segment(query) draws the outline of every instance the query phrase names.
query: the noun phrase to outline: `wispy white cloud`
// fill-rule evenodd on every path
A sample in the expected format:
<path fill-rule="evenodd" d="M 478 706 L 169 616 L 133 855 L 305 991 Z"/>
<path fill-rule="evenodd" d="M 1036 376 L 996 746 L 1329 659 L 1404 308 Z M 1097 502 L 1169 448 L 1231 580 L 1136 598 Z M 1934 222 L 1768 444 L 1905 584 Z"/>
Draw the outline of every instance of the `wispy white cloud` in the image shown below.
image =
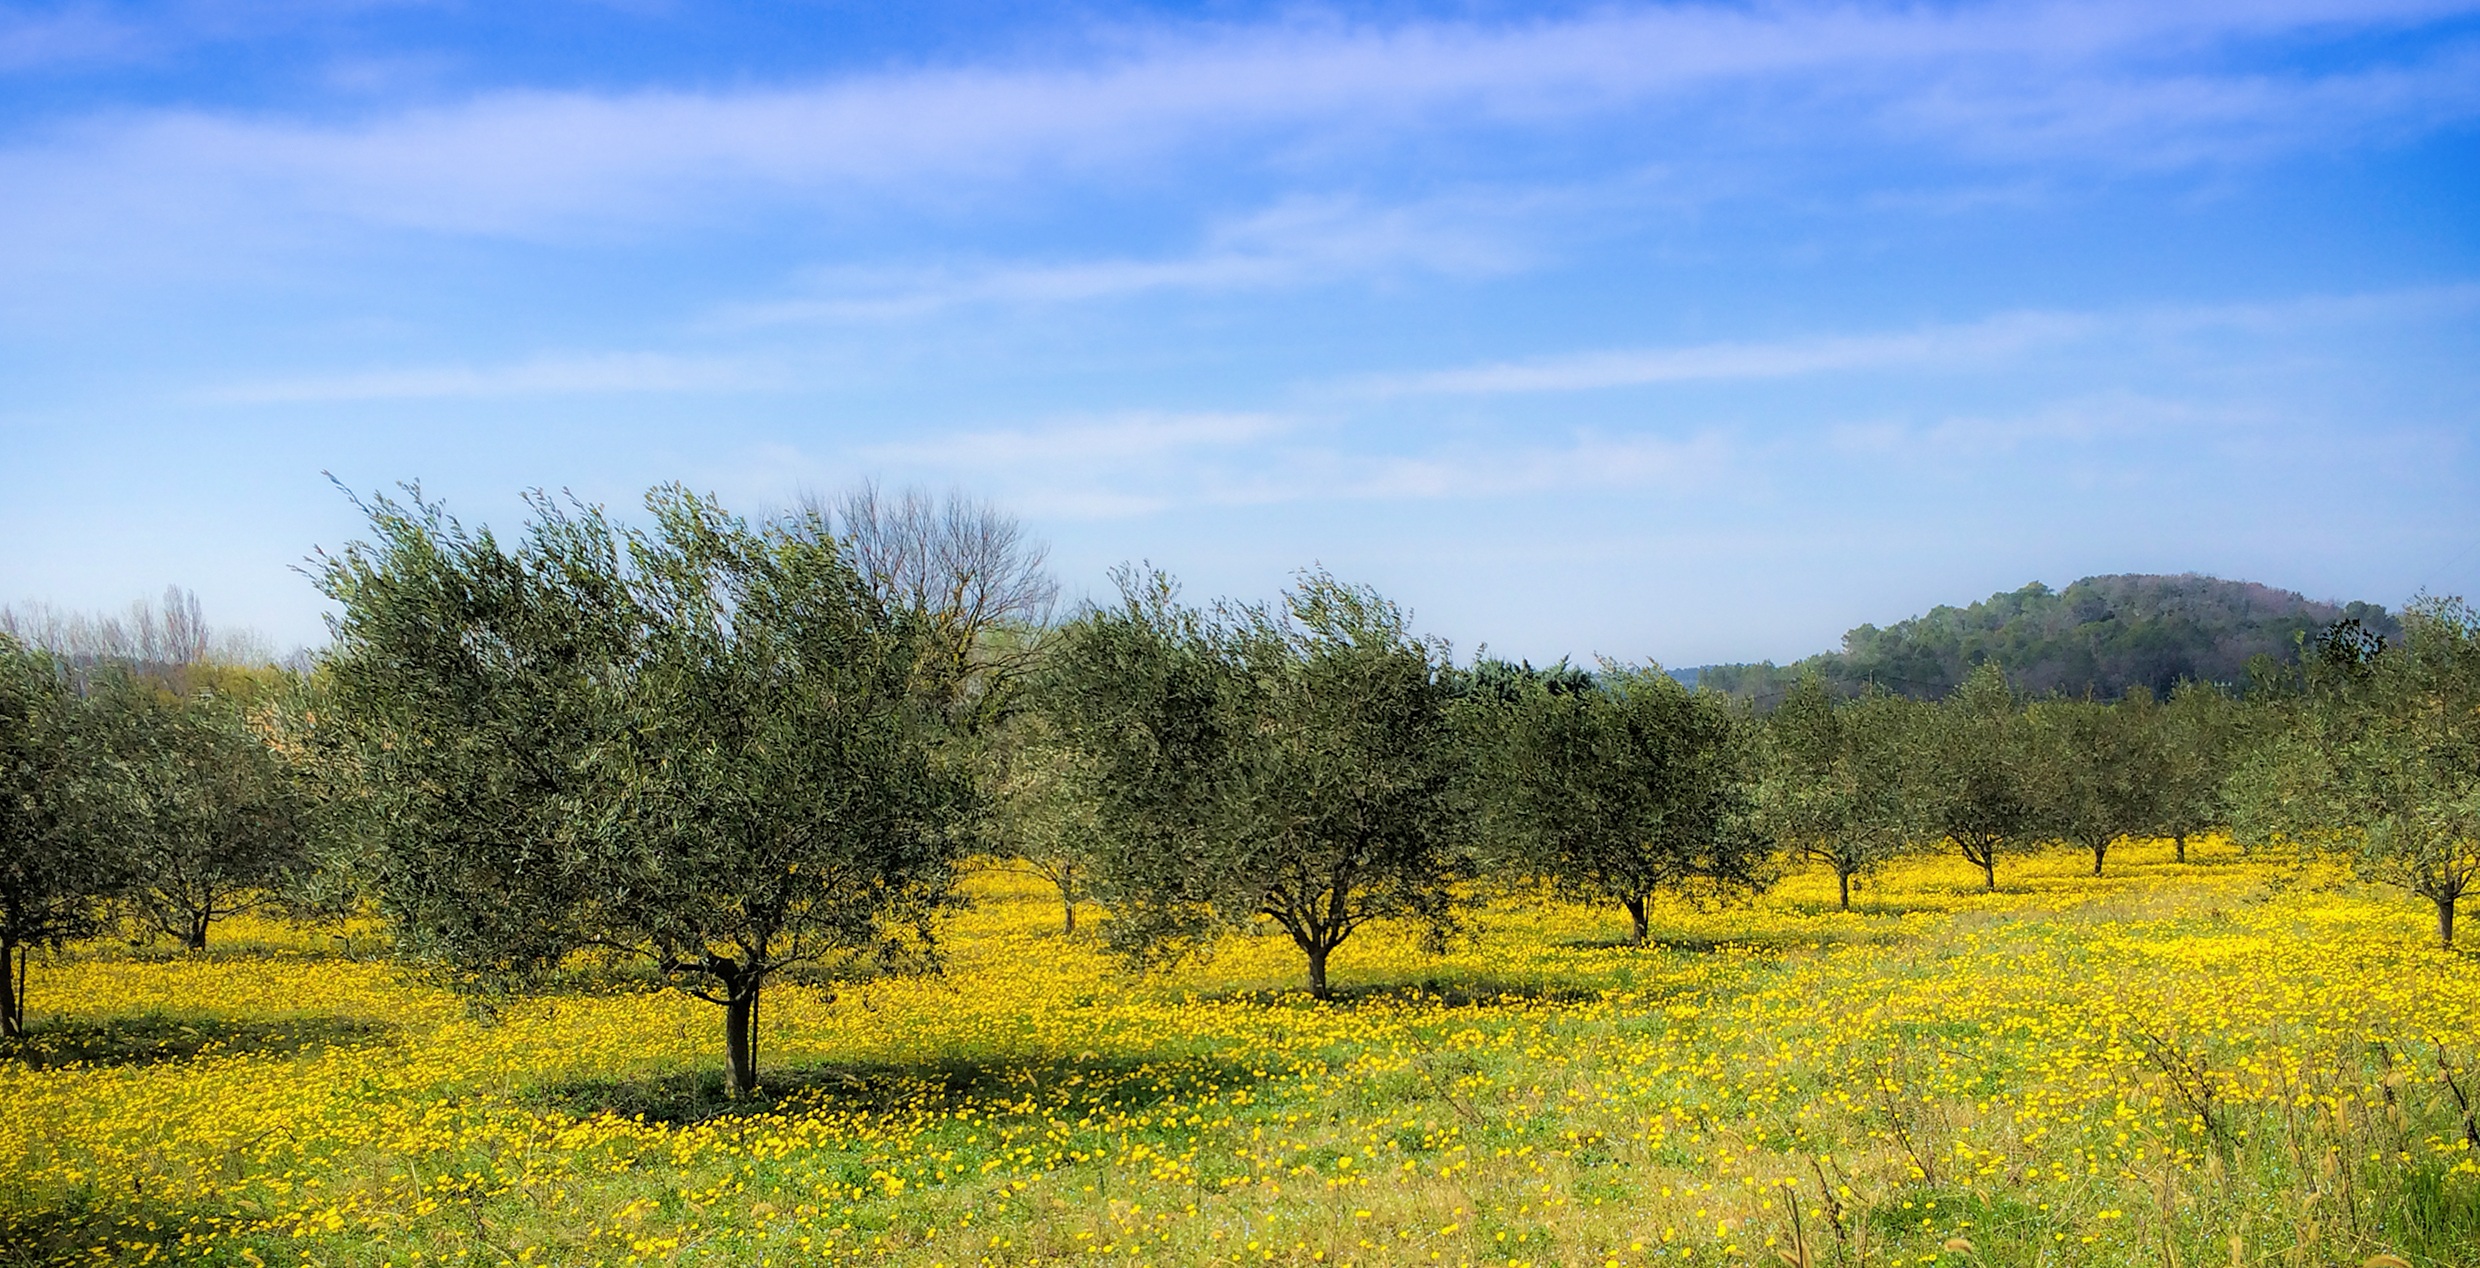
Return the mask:
<path fill-rule="evenodd" d="M 1812 442 L 1815 453 L 1832 462 L 1868 462 L 1970 478 L 1983 478 L 1992 466 L 2026 450 L 2093 455 L 2140 468 L 2151 450 L 2133 440 L 2176 435 L 2196 438 L 2239 437 L 2261 428 L 2281 426 L 2285 416 L 2261 402 L 2200 401 L 2177 395 L 2112 388 L 2038 401 L 2014 410 L 1927 413 L 1918 418 L 1838 420 L 1821 427 Z"/>
<path fill-rule="evenodd" d="M 761 389 L 781 385 L 787 378 L 779 367 L 741 359 L 684 357 L 655 353 L 609 353 L 567 356 L 546 356 L 498 366 L 431 366 L 266 379 L 216 386 L 198 394 L 202 400 L 228 404 L 260 404 L 423 399 L 476 399 L 617 393 L 705 392 Z"/>
<path fill-rule="evenodd" d="M 2450 39 L 2399 61 L 2317 72 L 2166 68 L 2156 64 L 2108 62 L 2059 68 L 2055 73 L 2028 77 L 1992 67 L 1959 68 L 1910 93 L 1884 98 L 1876 113 L 1887 135 L 1945 139 L 1964 157 L 1996 160 L 2109 154 L 2126 167 L 2159 168 L 2214 161 L 2247 161 L 2307 146 L 2416 136 L 2439 124 L 2480 115 L 2480 42 Z"/>
<path fill-rule="evenodd" d="M 1294 484 L 1289 497 L 1369 499 L 1446 499 L 1686 488 L 1715 479 L 1744 457 L 1748 448 L 1719 429 L 1701 429 L 1682 436 L 1583 430 L 1569 434 L 1447 446 L 1429 453 L 1364 459 L 1340 456 L 1324 480 Z"/>
<path fill-rule="evenodd" d="M 11 0 L 0 12 L 0 74 L 65 75 L 102 68 L 119 69 L 150 64 L 160 66 L 214 57 L 227 51 L 289 44 L 304 35 L 380 10 L 438 8 L 433 0 L 112 0 Z"/>
<path fill-rule="evenodd" d="M 1917 331 L 1770 342 L 1723 342 L 1681 347 L 1601 351 L 1367 380 L 1355 386 L 1370 394 L 1559 392 L 1706 380 L 1748 380 L 1830 372 L 1979 363 L 2035 345 L 2080 336 L 2092 328 L 2092 318 L 2057 314 L 2017 314 L 1959 326 L 1936 327 Z"/>
<path fill-rule="evenodd" d="M 2480 311 L 2480 282 L 2392 291 L 2247 303 L 2090 312 L 2015 312 L 1970 322 L 1890 332 L 1837 333 L 1808 338 L 1594 351 L 1404 374 L 1370 375 L 1311 391 L 1312 396 L 1353 398 L 1570 392 L 1700 381 L 1751 381 L 1820 374 L 1889 371 L 1952 373 L 1993 370 L 2044 350 L 2109 337 L 2164 339 L 2225 329 L 2267 336 L 2316 327 L 2447 317 Z M 205 386 L 191 396 L 218 404 L 271 404 L 367 400 L 492 399 L 619 393 L 703 393 L 798 389 L 815 374 L 776 356 L 706 356 L 647 351 L 545 353 L 498 364 L 413 365 L 272 376 Z M 1302 434 L 1302 420 L 1279 414 L 1240 412 L 1153 412 L 958 433 L 877 445 L 867 455 L 880 460 L 1006 471 L 1029 463 L 1147 463 L 1197 449 L 1234 449 Z M 1014 298 L 1069 299 L 1112 293 L 1104 288 L 1026 289 L 1005 293 Z M 1364 474 L 1371 487 L 1419 484 L 1417 463 L 1382 479 Z M 1637 469 L 1614 450 L 1611 470 Z M 1195 276 L 1183 284 L 1210 285 L 1209 276 Z"/>
<path fill-rule="evenodd" d="M 1297 431 L 1300 420 L 1270 414 L 1143 412 L 958 431 L 861 446 L 854 455 L 868 466 L 992 489 L 1031 514 L 1072 519 L 1107 519 L 1151 514 L 1201 500 L 1224 500 L 1223 483 L 1233 470 L 1257 467 L 1272 443 Z"/>
<path fill-rule="evenodd" d="M 2420 130 L 2480 112 L 2473 44 L 2442 37 L 2426 50 L 2331 73 L 2225 69 L 2213 55 L 2232 42 L 2385 31 L 2474 9 L 2472 0 L 2231 2 L 2189 4 L 1663 6 L 1503 24 L 1294 22 L 1260 27 L 1188 28 L 1131 40 L 1062 65 L 952 67 L 854 76 L 803 86 L 724 91 L 504 92 L 331 122 L 179 109 L 114 115 L 41 138 L 22 135 L 0 159 L 0 184 L 118 214 L 139 210 L 168 187 L 185 199 L 442 231 L 526 235 L 715 215 L 754 198 L 819 200 L 1038 176 L 1123 175 L 1178 154 L 1255 163 L 1358 162 L 1371 145 L 1452 125 L 1527 129 L 1633 117 L 1647 146 L 1847 144 L 1856 137 L 1964 148 L 1986 159 L 2071 157 L 2120 167 L 2331 137 L 2340 129 Z"/>
<path fill-rule="evenodd" d="M 1717 430 L 1683 435 L 1628 434 L 1582 429 L 1559 435 L 1484 436 L 1407 448 L 1335 420 L 1268 414 L 1140 414 L 978 430 L 863 447 L 854 454 L 866 464 L 918 478 L 961 481 L 996 493 L 1034 515 L 1073 519 L 1126 518 L 1204 507 L 1252 507 L 1304 502 L 1432 500 L 1510 496 L 1542 492 L 1682 488 L 1710 479 L 1731 462 L 1739 447 Z"/>
<path fill-rule="evenodd" d="M 1229 448 L 1263 441 L 1292 431 L 1297 423 L 1275 415 L 1240 413 L 1143 413 L 1100 419 L 1080 419 L 1034 427 L 1013 427 L 974 431 L 867 446 L 864 455 L 889 461 L 971 469 L 1020 468 L 1030 464 L 1077 466 L 1099 462 L 1149 461 L 1203 448 Z"/>
<path fill-rule="evenodd" d="M 919 268 L 822 269 L 808 276 L 802 297 L 727 306 L 716 315 L 717 325 L 740 326 L 816 320 L 861 320 L 913 317 L 970 304 L 1039 305 L 1115 299 L 1165 292 L 1230 292 L 1325 283 L 1405 271 L 1473 277 L 1510 273 L 1535 258 L 1524 231 L 1513 224 L 1553 202 L 1573 202 L 1557 193 L 1527 192 L 1497 198 L 1470 196 L 1397 206 L 1372 206 L 1357 198 L 1294 196 L 1258 212 L 1211 225 L 1193 251 L 1156 256 L 931 265 Z"/>
<path fill-rule="evenodd" d="M 1344 385 L 1345 392 L 1358 395 L 1487 394 L 1566 392 L 1702 381 L 1748 381 L 1830 373 L 1902 370 L 1948 373 L 1992 370 L 2039 350 L 2110 336 L 2155 338 L 2222 329 L 2245 329 L 2261 333 L 2324 325 L 2425 317 L 2480 309 L 2480 284 L 2456 284 L 2358 295 L 2304 297 L 2275 302 L 2149 308 L 2111 312 L 2016 312 L 1967 323 L 1936 325 L 1903 331 L 1829 335 L 1777 341 L 1730 341 L 1681 346 L 1601 350 L 1408 374 L 1369 376 Z"/>
<path fill-rule="evenodd" d="M 146 43 L 140 28 L 107 15 L 95 6 L 75 5 L 48 12 L 0 12 L 0 73 L 45 70 L 124 58 L 131 55 Z"/>

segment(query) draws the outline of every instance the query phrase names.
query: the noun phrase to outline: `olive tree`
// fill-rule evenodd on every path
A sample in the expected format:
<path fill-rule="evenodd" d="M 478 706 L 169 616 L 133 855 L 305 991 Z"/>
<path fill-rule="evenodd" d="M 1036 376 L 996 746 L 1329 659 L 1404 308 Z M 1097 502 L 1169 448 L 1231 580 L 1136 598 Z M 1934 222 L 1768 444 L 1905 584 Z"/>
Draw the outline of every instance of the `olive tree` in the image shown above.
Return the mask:
<path fill-rule="evenodd" d="M 1648 934 L 1648 904 L 1658 891 L 1764 885 L 1769 844 L 1756 829 L 1752 789 L 1756 774 L 1753 726 L 1726 696 L 1694 693 L 1656 666 L 1628 667 L 1606 662 L 1588 690 L 1527 690 L 1508 711 L 1495 794 L 1501 818 L 1531 870 L 1571 897 L 1618 903 L 1630 916 L 1632 941 L 1641 946 Z"/>
<path fill-rule="evenodd" d="M 2158 715 L 2162 763 L 2159 775 L 2158 820 L 2151 829 L 2172 840 L 2177 861 L 2185 864 L 2190 840 L 2230 823 L 2224 788 L 2247 741 L 2250 717 L 2240 702 L 2213 684 L 2192 680 L 2179 682 Z"/>
<path fill-rule="evenodd" d="M 1261 918 L 1282 929 L 1305 955 L 1310 993 L 1330 998 L 1329 958 L 1356 930 L 1377 919 L 1408 919 L 1440 931 L 1452 923 L 1469 818 L 1458 796 L 1459 743 L 1449 712 L 1445 649 L 1412 636 L 1399 609 L 1368 589 L 1307 572 L 1277 605 L 1223 605 L 1210 614 L 1183 606 L 1167 577 L 1123 571 L 1119 604 L 1084 613 L 1063 628 L 1044 693 L 1063 733 L 1086 754 L 1096 795 L 1095 886 L 1113 915 L 1106 932 L 1115 946 L 1140 957 L 1174 954 Z"/>
<path fill-rule="evenodd" d="M 1051 884 L 1058 892 L 1064 934 L 1077 932 L 1079 906 L 1089 899 L 1097 825 L 1093 777 L 1087 755 L 1062 739 L 1047 714 L 1030 710 L 1017 712 L 982 734 L 973 765 L 983 781 L 981 833 L 983 847 Z"/>
<path fill-rule="evenodd" d="M 1997 863 L 2002 854 L 2022 848 L 2024 834 L 2034 823 L 2025 785 L 2029 755 L 2023 712 L 1998 666 L 1984 662 L 1938 705 L 1909 745 L 1907 791 L 1917 809 L 1924 833 L 1947 841 L 1984 873 L 1985 888 L 1995 891 Z"/>
<path fill-rule="evenodd" d="M 27 977 L 31 950 L 90 936 L 106 927 L 112 902 L 126 887 L 128 872 L 122 835 L 113 821 L 122 793 L 109 761 L 94 741 L 91 718 L 62 665 L 0 632 L 0 1038 L 23 1036 L 27 1019 Z"/>
<path fill-rule="evenodd" d="M 2452 947 L 2458 902 L 2480 884 L 2480 615 L 2459 599 L 2421 599 L 2407 606 L 2399 646 L 2346 630 L 2329 631 L 2307 659 L 2307 690 L 2284 704 L 2289 724 L 2248 759 L 2230 781 L 2234 827 L 2253 841 L 2283 840 L 2348 856 L 2361 876 L 2411 892 L 2434 905 L 2439 945 Z"/>
<path fill-rule="evenodd" d="M 753 526 L 674 486 L 647 495 L 651 529 L 623 528 L 595 507 L 565 507 L 537 494 L 523 537 L 507 548 L 488 530 L 468 530 L 420 497 L 366 503 L 373 539 L 319 559 L 321 588 L 339 607 L 325 683 L 362 792 L 376 890 L 407 947 L 467 987 L 522 987 L 583 950 L 643 958 L 676 987 L 723 1008 L 730 1089 L 737 1095 L 757 1086 L 758 1006 L 766 983 L 781 971 L 887 945 L 893 932 L 921 925 L 949 895 L 965 785 L 938 747 L 912 668 L 922 640 L 878 599 L 814 518 Z"/>
<path fill-rule="evenodd" d="M 2043 835 L 2073 843 L 2092 855 L 2094 876 L 2102 875 L 2108 849 L 2123 837 L 2152 830 L 2162 819 L 2165 765 L 2159 710 L 2140 686 L 2119 703 L 2064 699 L 2039 700 L 2028 708 L 2025 721 L 2029 750 L 2025 776 L 2032 827 Z"/>
<path fill-rule="evenodd" d="M 1231 901 L 1212 883 L 1220 878 L 1197 863 L 1229 836 L 1231 764 L 1235 749 L 1232 666 L 1206 614 L 1181 602 L 1175 584 L 1163 573 L 1122 568 L 1113 574 L 1120 592 L 1117 604 L 1090 607 L 1060 629 L 1038 675 L 1036 693 L 1043 716 L 1069 751 L 1063 769 L 1078 773 L 1091 792 L 1091 885 L 1111 915 L 1106 935 L 1113 948 L 1138 959 L 1168 959 L 1201 947 L 1213 936 Z"/>
<path fill-rule="evenodd" d="M 310 846 L 305 799 L 296 775 L 272 744 L 257 710 L 258 684 L 242 674 L 208 677 L 185 693 L 146 674 L 115 672 L 102 675 L 90 706 L 99 714 L 129 793 L 130 908 L 144 925 L 192 950 L 204 949 L 213 922 L 281 902 L 291 879 L 307 868 Z"/>
<path fill-rule="evenodd" d="M 1850 911 L 1853 882 L 1907 849 L 1914 835 L 1914 816 L 1905 786 L 1905 746 L 1920 728 L 1925 707 L 1905 697 L 1874 691 L 1852 700 L 1838 700 L 1818 676 L 1804 674 L 1766 721 L 1764 774 L 1758 786 L 1760 821 L 1784 849 L 1828 866 L 1837 877 L 1840 908 Z"/>

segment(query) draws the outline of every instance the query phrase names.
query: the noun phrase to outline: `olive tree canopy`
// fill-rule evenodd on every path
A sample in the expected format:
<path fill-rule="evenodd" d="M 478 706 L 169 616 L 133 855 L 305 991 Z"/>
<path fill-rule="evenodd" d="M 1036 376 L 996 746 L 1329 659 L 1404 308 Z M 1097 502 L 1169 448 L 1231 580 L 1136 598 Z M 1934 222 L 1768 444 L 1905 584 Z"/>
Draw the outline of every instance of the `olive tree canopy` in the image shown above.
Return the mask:
<path fill-rule="evenodd" d="M 2027 724 L 2015 694 L 1996 664 L 1985 663 L 1974 669 L 1957 689 L 1937 704 L 1908 754 L 1907 793 L 1919 815 L 1924 834 L 1950 842 L 1969 861 L 1983 871 L 1986 889 L 1996 890 L 1997 863 L 2002 854 L 2024 848 L 2026 833 L 2035 826 L 2027 782 L 2030 748 Z"/>
<path fill-rule="evenodd" d="M 2059 699 L 2040 700 L 2028 707 L 2025 725 L 2028 750 L 2025 778 L 2031 825 L 2039 834 L 2072 843 L 2092 855 L 2094 876 L 2102 875 L 2108 849 L 2121 838 L 2151 832 L 2163 821 L 2168 769 L 2162 711 L 2141 686 L 2117 702 Z"/>
<path fill-rule="evenodd" d="M 72 686 L 71 677 L 54 658 L 0 632 L 0 1036 L 15 1037 L 25 1033 L 29 952 L 98 933 L 109 922 L 111 901 L 127 890 L 130 872 L 123 808 L 127 787 L 97 734 L 93 713 Z"/>
<path fill-rule="evenodd" d="M 144 926 L 196 950 L 205 948 L 213 922 L 286 901 L 293 881 L 312 864 L 311 811 L 303 782 L 272 738 L 262 703 L 285 684 L 273 680 L 281 671 L 192 672 L 183 692 L 164 679 L 129 671 L 107 671 L 97 676 L 90 702 L 126 793 L 131 911 Z"/>
<path fill-rule="evenodd" d="M 564 506 L 537 494 L 522 538 L 505 547 L 489 530 L 468 530 L 419 496 L 367 503 L 373 539 L 319 559 L 321 589 L 340 606 L 326 677 L 333 719 L 368 798 L 363 818 L 382 902 L 409 949 L 469 986 L 523 986 L 582 949 L 643 956 L 677 987 L 725 1008 L 730 1085 L 737 1094 L 756 1084 L 755 1016 L 763 985 L 778 971 L 871 948 L 947 899 L 963 785 L 943 759 L 913 673 L 918 633 L 886 607 L 814 519 L 752 526 L 676 486 L 648 494 L 651 529 L 615 525 L 599 508 Z"/>
<path fill-rule="evenodd" d="M 1527 870 L 1576 898 L 1617 903 L 1630 914 L 1632 941 L 1641 944 L 1648 934 L 1648 903 L 1657 891 L 1760 886 L 1768 881 L 1770 844 L 1758 831 L 1752 795 L 1757 775 L 1754 725 L 1735 702 L 1718 694 L 1692 692 L 1657 666 L 1629 667 L 1608 662 L 1582 687 L 1554 689 L 1555 678 L 1543 678 L 1505 707 L 1491 788 L 1495 823 L 1516 841 Z"/>
<path fill-rule="evenodd" d="M 1757 791 L 1761 821 L 1784 849 L 1827 865 L 1837 876 L 1840 907 L 1850 910 L 1852 884 L 1910 846 L 1917 818 L 1905 789 L 1905 748 L 1923 729 L 1934 707 L 1873 689 L 1854 699 L 1838 699 L 1819 675 L 1803 675 L 1766 721 L 1764 774 Z"/>
<path fill-rule="evenodd" d="M 2177 860 L 2186 863 L 2188 841 L 2231 822 L 2224 788 L 2247 743 L 2252 711 L 2216 685 L 2191 679 L 2176 685 L 2159 715 L 2162 761 L 2155 831 L 2172 839 Z"/>
<path fill-rule="evenodd" d="M 1275 606 L 1225 606 L 1209 614 L 1185 607 L 1160 574 L 1122 572 L 1120 603 L 1084 613 L 1060 632 L 1043 695 L 1064 737 L 1079 747 L 1096 804 L 1095 891 L 1113 913 L 1106 932 L 1114 944 L 1136 956 L 1172 954 L 1262 917 L 1282 929 L 1304 953 L 1312 994 L 1329 997 L 1328 957 L 1358 929 L 1376 919 L 1410 919 L 1439 931 L 1452 923 L 1469 819 L 1457 793 L 1460 751 L 1449 713 L 1445 649 L 1410 635 L 1401 611 L 1373 592 L 1311 571 Z"/>
<path fill-rule="evenodd" d="M 2283 840 L 2348 856 L 2361 876 L 2404 889 L 2434 904 L 2439 944 L 2452 946 L 2458 902 L 2480 884 L 2480 615 L 2459 599 L 2423 599 L 2410 604 L 2403 616 L 2403 639 L 2394 644 L 2346 627 L 2329 632 L 2307 659 L 2306 692 L 2285 702 L 2291 725 L 2260 748 L 2231 779 L 2234 828 L 2253 841 Z"/>

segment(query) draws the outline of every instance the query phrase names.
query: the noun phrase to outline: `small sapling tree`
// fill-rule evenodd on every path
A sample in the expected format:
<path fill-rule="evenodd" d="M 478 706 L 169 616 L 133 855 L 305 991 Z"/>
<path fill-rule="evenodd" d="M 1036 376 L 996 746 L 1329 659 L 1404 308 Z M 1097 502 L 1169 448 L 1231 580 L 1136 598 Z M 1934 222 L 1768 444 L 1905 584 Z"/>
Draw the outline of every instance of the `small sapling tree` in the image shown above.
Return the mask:
<path fill-rule="evenodd" d="M 1050 883 L 1058 891 L 1064 933 L 1076 933 L 1079 906 L 1089 898 L 1098 825 L 1092 773 L 1086 754 L 1062 740 L 1048 714 L 1024 709 L 985 729 L 978 737 L 976 767 L 983 782 L 981 833 L 983 847 Z"/>

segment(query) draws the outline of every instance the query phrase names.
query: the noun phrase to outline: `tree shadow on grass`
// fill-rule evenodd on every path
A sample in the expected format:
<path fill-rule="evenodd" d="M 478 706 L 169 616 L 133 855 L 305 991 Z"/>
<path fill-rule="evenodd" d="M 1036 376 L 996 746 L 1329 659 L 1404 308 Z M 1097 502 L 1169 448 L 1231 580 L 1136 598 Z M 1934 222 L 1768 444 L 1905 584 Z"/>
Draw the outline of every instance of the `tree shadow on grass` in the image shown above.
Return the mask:
<path fill-rule="evenodd" d="M 50 1208 L 24 1212 L 0 1210 L 0 1268 L 52 1268 L 56 1265 L 94 1262 L 93 1246 L 108 1234 L 109 1221 L 82 1201 Z"/>
<path fill-rule="evenodd" d="M 1006 1106 L 1056 1117 L 1137 1110 L 1175 1098 L 1186 1102 L 1264 1081 L 1263 1070 L 1213 1054 L 1132 1054 L 938 1059 L 919 1062 L 827 1061 L 761 1068 L 760 1088 L 746 1097 L 730 1097 L 719 1058 L 715 1067 L 628 1078 L 589 1078 L 539 1086 L 525 1098 L 534 1105 L 582 1117 L 606 1113 L 675 1127 L 721 1119 L 797 1113 L 937 1114 L 969 1106 L 985 1110 Z"/>
<path fill-rule="evenodd" d="M 305 962 L 371 962 L 385 959 L 385 943 L 368 937 L 355 942 L 341 937 L 298 945 L 274 945 L 257 942 L 219 942 L 202 949 L 189 949 L 170 939 L 125 943 L 110 943 L 70 953 L 88 960 L 142 965 L 253 964 L 295 965 Z"/>
<path fill-rule="evenodd" d="M 1812 949 L 1823 946 L 1891 944 L 1902 940 L 1901 934 L 1890 931 L 1825 930 L 1745 932 L 1728 936 L 1656 930 L 1640 946 L 1623 937 L 1581 938 L 1563 940 L 1556 944 L 1564 949 L 1584 951 L 1664 950 L 1695 954 L 1709 954 L 1729 950 L 1770 953 Z"/>
<path fill-rule="evenodd" d="M 0 1268 L 91 1268 L 100 1263 L 178 1263 L 183 1252 L 196 1256 L 185 1235 L 205 1224 L 236 1222 L 230 1209 L 169 1203 L 151 1192 L 121 1200 L 111 1199 L 92 1177 L 61 1192 L 35 1196 L 20 1191 L 0 1205 Z"/>
<path fill-rule="evenodd" d="M 1600 997 L 1597 986 L 1557 984 L 1482 976 L 1430 976 L 1407 981 L 1358 983 L 1334 986 L 1331 999 L 1320 1003 L 1302 986 L 1242 988 L 1196 994 L 1193 998 L 1200 1003 L 1222 1004 L 1235 1003 L 1271 1008 L 1371 1009 L 1413 1007 L 1440 1008 L 1473 1008 L 1512 1002 L 1584 1002 Z"/>
<path fill-rule="evenodd" d="M 1856 896 L 1847 911 L 1833 900 L 1791 900 L 1783 903 L 1783 908 L 1801 915 L 1813 917 L 1841 915 L 1896 918 L 1935 909 L 1895 899 Z M 1846 940 L 1891 940 L 1895 935 L 1881 931 L 1840 931 L 1839 935 Z"/>
<path fill-rule="evenodd" d="M 189 1017 L 152 1013 L 96 1020 L 74 1019 L 36 1023 L 23 1038 L 0 1041 L 0 1059 L 38 1070 L 77 1065 L 100 1068 L 158 1064 L 214 1055 L 295 1056 L 337 1047 L 360 1047 L 395 1041 L 396 1026 L 357 1018 L 314 1015 L 272 1019 Z"/>

